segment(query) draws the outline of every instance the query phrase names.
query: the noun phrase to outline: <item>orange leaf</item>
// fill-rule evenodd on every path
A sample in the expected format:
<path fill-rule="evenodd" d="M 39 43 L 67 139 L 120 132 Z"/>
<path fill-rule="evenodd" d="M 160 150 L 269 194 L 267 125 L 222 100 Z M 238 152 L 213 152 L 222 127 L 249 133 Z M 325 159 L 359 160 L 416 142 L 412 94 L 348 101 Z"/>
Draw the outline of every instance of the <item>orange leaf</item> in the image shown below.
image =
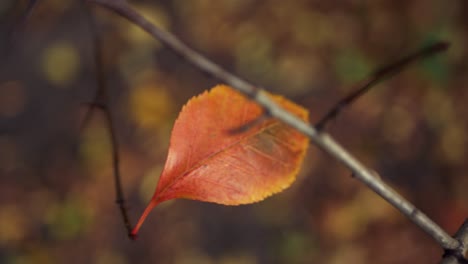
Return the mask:
<path fill-rule="evenodd" d="M 211 90 L 191 99 L 183 108 L 173 128 L 167 160 L 153 196 L 131 235 L 136 235 L 141 225 L 151 210 L 158 204 L 164 201 L 176 198 L 184 198 L 229 205 L 247 204 L 259 201 L 290 186 L 294 180 L 303 160 L 308 144 L 308 138 L 292 128 L 270 117 L 262 118 L 263 110 L 255 103 L 228 86 L 218 85 Z M 270 95 L 273 100 L 287 110 L 306 121 L 308 117 L 308 111 L 280 96 Z M 235 133 L 229 132 L 248 124 L 248 128 Z"/>

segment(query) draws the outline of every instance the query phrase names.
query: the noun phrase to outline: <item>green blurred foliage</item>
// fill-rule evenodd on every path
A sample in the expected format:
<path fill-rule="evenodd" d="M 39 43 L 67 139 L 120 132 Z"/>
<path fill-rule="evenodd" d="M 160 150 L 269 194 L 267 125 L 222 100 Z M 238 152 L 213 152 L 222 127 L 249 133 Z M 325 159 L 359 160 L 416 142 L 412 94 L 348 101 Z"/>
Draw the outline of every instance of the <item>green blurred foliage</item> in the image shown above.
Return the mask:
<path fill-rule="evenodd" d="M 110 138 L 102 114 L 97 111 L 85 128 L 81 127 L 87 103 L 93 100 L 96 91 L 94 59 L 88 17 L 78 1 L 41 1 L 27 22 L 11 34 L 28 1 L 0 1 L 0 121 L 0 263 L 16 264 L 31 263 L 174 263 L 178 264 L 215 263 L 435 263 L 443 252 L 429 237 L 420 231 L 394 209 L 349 176 L 349 172 L 315 148 L 311 149 L 298 180 L 291 188 L 258 204 L 230 207 L 181 200 L 165 203 L 153 212 L 145 224 L 137 242 L 128 241 L 116 204 L 112 174 Z M 467 115 L 468 2 L 464 1 L 390 1 L 329 1 L 307 0 L 288 1 L 230 0 L 163 1 L 135 0 L 130 3 L 160 27 L 175 33 L 188 44 L 228 69 L 271 91 L 282 94 L 310 108 L 313 123 L 341 97 L 348 93 L 374 70 L 436 40 L 443 39 L 452 43 L 449 51 L 413 65 L 397 76 L 379 85 L 345 110 L 329 128 L 330 133 L 450 233 L 454 232 L 468 214 Z M 199 72 L 134 25 L 110 12 L 97 8 L 98 28 L 102 40 L 105 71 L 109 86 L 110 106 L 115 119 L 124 188 L 132 220 L 136 220 L 151 196 L 164 163 L 172 124 L 187 99 L 219 82 Z"/>

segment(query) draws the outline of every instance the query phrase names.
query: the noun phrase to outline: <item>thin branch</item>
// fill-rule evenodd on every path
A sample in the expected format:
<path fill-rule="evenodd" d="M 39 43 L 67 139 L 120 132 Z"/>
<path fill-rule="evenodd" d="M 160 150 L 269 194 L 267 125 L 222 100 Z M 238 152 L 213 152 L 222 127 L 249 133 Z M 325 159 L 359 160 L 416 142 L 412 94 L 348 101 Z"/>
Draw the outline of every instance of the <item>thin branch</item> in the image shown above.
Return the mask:
<path fill-rule="evenodd" d="M 104 115 L 111 140 L 112 161 L 116 196 L 116 202 L 119 207 L 128 236 L 133 239 L 131 232 L 132 228 L 125 203 L 124 195 L 121 180 L 119 150 L 119 146 L 115 130 L 115 127 L 113 117 L 108 105 L 109 104 L 108 89 L 105 74 L 101 41 L 99 33 L 97 31 L 97 24 L 93 13 L 92 12 L 91 7 L 85 6 L 85 11 L 88 17 L 89 25 L 92 37 L 94 54 L 93 55 L 95 61 L 97 89 L 93 103 L 89 104 L 89 107 L 83 122 L 83 127 L 91 118 L 94 110 L 101 110 Z"/>
<path fill-rule="evenodd" d="M 460 228 L 455 235 L 455 238 L 460 242 L 460 246 L 457 249 L 453 250 L 446 250 L 444 254 L 443 258 L 440 264 L 468 264 L 468 219 L 466 219 Z"/>
<path fill-rule="evenodd" d="M 459 247 L 460 243 L 454 239 L 418 209 L 381 180 L 374 177 L 372 171 L 368 169 L 342 147 L 328 134 L 317 131 L 314 127 L 298 118 L 279 106 L 271 100 L 263 90 L 257 88 L 253 85 L 232 74 L 206 58 L 189 47 L 172 34 L 161 30 L 147 20 L 128 5 L 126 1 L 120 0 L 86 0 L 93 2 L 122 16 L 146 31 L 176 53 L 180 55 L 197 68 L 213 76 L 231 86 L 255 101 L 261 106 L 272 116 L 298 130 L 306 135 L 321 149 L 342 163 L 351 170 L 357 179 L 358 179 L 394 206 L 412 221 L 427 233 L 445 249 L 454 249 Z"/>
<path fill-rule="evenodd" d="M 37 6 L 39 2 L 39 0 L 29 0 L 26 10 L 9 33 L 10 44 L 13 42 L 15 37 L 17 33 L 21 31 L 31 16 L 34 10 Z"/>
<path fill-rule="evenodd" d="M 338 101 L 315 125 L 317 130 L 323 130 L 329 121 L 336 118 L 341 111 L 370 89 L 379 83 L 395 75 L 405 69 L 409 64 L 447 50 L 450 44 L 446 42 L 437 42 L 420 50 L 376 71 L 368 78 L 360 88 Z"/>
<path fill-rule="evenodd" d="M 29 0 L 28 4 L 27 4 L 25 12 L 16 20 L 11 28 L 10 28 L 6 38 L 5 44 L 2 48 L 1 53 L 2 60 L 4 61 L 8 58 L 13 54 L 11 51 L 12 48 L 16 42 L 18 36 L 24 28 L 38 4 L 40 0 Z"/>

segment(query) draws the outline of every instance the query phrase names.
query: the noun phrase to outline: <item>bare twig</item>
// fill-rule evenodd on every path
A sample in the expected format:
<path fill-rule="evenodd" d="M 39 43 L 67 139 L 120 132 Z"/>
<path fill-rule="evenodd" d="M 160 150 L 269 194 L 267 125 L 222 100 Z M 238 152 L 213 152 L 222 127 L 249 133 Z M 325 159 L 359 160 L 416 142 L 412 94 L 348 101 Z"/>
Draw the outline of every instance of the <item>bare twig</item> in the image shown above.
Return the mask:
<path fill-rule="evenodd" d="M 27 5 L 26 10 L 9 33 L 9 37 L 10 45 L 14 42 L 15 37 L 23 28 L 24 27 L 31 16 L 34 10 L 37 6 L 39 2 L 39 0 L 29 0 L 29 1 Z"/>
<path fill-rule="evenodd" d="M 4 44 L 5 44 L 0 51 L 0 55 L 2 59 L 2 61 L 6 61 L 14 53 L 10 51 L 16 43 L 17 39 L 21 32 L 24 28 L 32 14 L 39 2 L 39 0 L 29 0 L 28 4 L 27 4 L 25 12 L 15 21 L 13 25 L 9 30 L 6 40 Z"/>
<path fill-rule="evenodd" d="M 427 233 L 445 249 L 455 249 L 459 247 L 460 243 L 449 235 L 429 218 L 399 194 L 381 180 L 374 177 L 372 171 L 368 169 L 342 147 L 328 134 L 317 131 L 314 127 L 309 124 L 304 122 L 279 106 L 270 99 L 263 90 L 257 88 L 253 85 L 232 74 L 193 50 L 173 35 L 167 32 L 161 30 L 147 20 L 128 5 L 126 1 L 120 0 L 86 0 L 93 2 L 122 16 L 143 29 L 199 69 L 215 77 L 236 89 L 258 103 L 261 106 L 272 116 L 278 119 L 310 137 L 313 142 L 321 149 L 336 159 L 350 169 L 357 178 L 399 210 L 412 221 Z"/>
<path fill-rule="evenodd" d="M 410 64 L 418 60 L 423 59 L 444 51 L 448 49 L 449 45 L 447 42 L 437 42 L 399 60 L 374 72 L 368 79 L 364 81 L 363 85 L 355 91 L 343 98 L 332 107 L 315 125 L 317 130 L 323 130 L 330 120 L 334 119 L 344 108 L 354 102 L 355 100 L 377 84 L 391 77 L 405 69 Z"/>
<path fill-rule="evenodd" d="M 111 140 L 112 161 L 116 196 L 116 203 L 118 204 L 123 220 L 126 229 L 129 237 L 133 238 L 131 234 L 132 228 L 125 203 L 124 195 L 121 180 L 119 151 L 119 147 L 112 115 L 108 105 L 109 101 L 107 89 L 108 89 L 106 81 L 104 68 L 101 42 L 97 28 L 97 24 L 93 13 L 92 12 L 91 7 L 85 6 L 85 11 L 88 16 L 89 26 L 93 40 L 93 47 L 96 72 L 97 89 L 94 100 L 89 106 L 88 111 L 87 110 L 83 123 L 83 127 L 91 118 L 95 109 L 100 110 L 103 112 L 107 125 Z"/>
<path fill-rule="evenodd" d="M 446 250 L 443 259 L 440 263 L 441 264 L 468 264 L 468 219 L 466 219 L 462 226 L 460 228 L 455 235 L 455 238 L 460 242 L 460 246 L 456 249 L 452 250 Z"/>

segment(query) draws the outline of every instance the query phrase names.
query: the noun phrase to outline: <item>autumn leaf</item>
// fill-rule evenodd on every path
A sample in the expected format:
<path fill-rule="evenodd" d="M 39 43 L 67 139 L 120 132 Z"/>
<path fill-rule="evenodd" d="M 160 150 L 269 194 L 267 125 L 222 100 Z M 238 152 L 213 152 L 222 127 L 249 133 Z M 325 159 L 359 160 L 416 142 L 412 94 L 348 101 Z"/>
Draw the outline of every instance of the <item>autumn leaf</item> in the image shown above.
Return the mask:
<path fill-rule="evenodd" d="M 249 204 L 259 201 L 290 186 L 297 174 L 308 146 L 308 138 L 292 128 L 270 117 L 261 119 L 263 112 L 261 107 L 228 86 L 218 85 L 209 91 L 193 98 L 184 106 L 176 121 L 172 132 L 167 160 L 153 196 L 150 202 L 131 233 L 135 236 L 148 214 L 155 206 L 164 201 L 177 198 L 183 198 L 229 205 Z M 280 96 L 268 95 L 277 103 L 306 122 L 309 114 L 305 109 Z M 231 132 L 247 124 L 252 124 L 241 131 Z"/>

